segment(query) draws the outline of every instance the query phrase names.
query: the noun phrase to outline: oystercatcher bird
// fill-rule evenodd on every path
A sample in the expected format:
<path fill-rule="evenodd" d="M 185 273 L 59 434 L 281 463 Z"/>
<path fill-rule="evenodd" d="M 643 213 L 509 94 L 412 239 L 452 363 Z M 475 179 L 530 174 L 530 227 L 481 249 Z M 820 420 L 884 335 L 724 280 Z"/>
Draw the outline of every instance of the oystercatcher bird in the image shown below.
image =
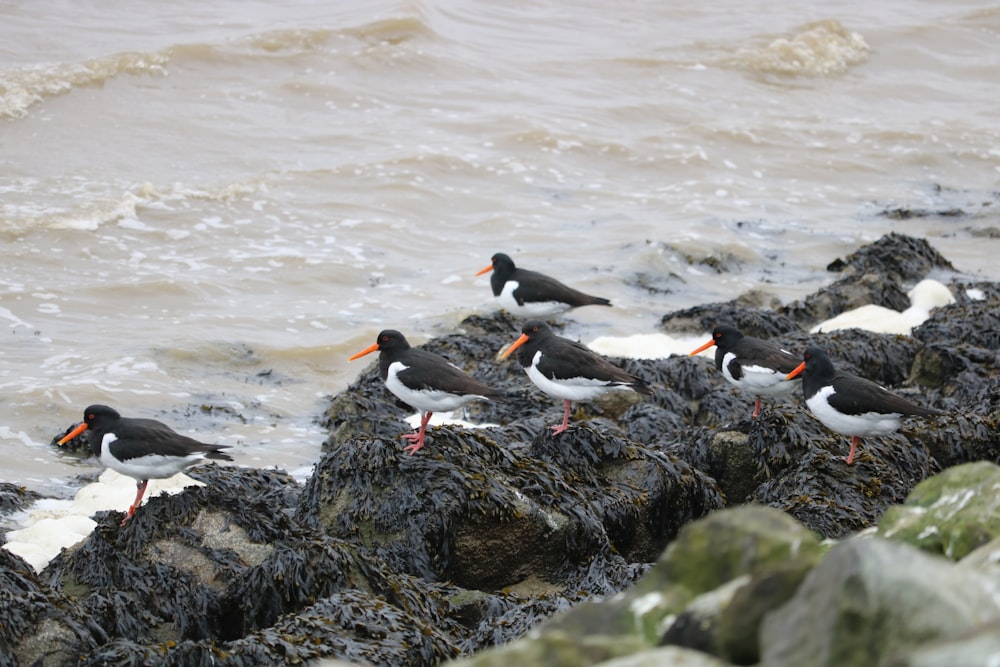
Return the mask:
<path fill-rule="evenodd" d="M 490 281 L 493 294 L 504 309 L 519 317 L 548 317 L 576 307 L 591 305 L 611 306 L 611 302 L 607 299 L 586 294 L 568 286 L 544 274 L 516 267 L 512 259 L 507 254 L 497 253 L 492 256 L 490 265 L 477 272 L 477 276 L 493 271 Z"/>
<path fill-rule="evenodd" d="M 149 480 L 168 478 L 206 459 L 233 461 L 231 457 L 222 451 L 229 446 L 203 443 L 178 433 L 158 420 L 140 418 L 124 418 L 114 409 L 104 405 L 90 405 L 84 412 L 84 421 L 61 438 L 57 444 L 62 445 L 86 431 L 91 450 L 104 466 L 135 479 L 137 483 L 136 497 L 122 522 L 122 526 L 132 517 L 140 504 Z"/>
<path fill-rule="evenodd" d="M 755 397 L 755 405 L 752 418 L 758 417 L 762 407 L 762 397 L 779 397 L 789 394 L 800 386 L 799 380 L 788 381 L 784 378 L 799 365 L 799 358 L 772 342 L 744 335 L 737 328 L 727 325 L 719 325 L 713 330 L 712 337 L 708 342 L 689 353 L 689 357 L 698 354 L 712 346 L 716 346 L 715 365 L 727 381 Z"/>
<path fill-rule="evenodd" d="M 398 330 L 384 330 L 378 334 L 375 344 L 349 357 L 352 361 L 375 351 L 379 351 L 379 368 L 381 377 L 389 391 L 406 403 L 422 413 L 419 433 L 404 434 L 401 438 L 412 442 L 403 449 L 412 455 L 423 447 L 427 425 L 433 412 L 448 412 L 475 400 L 487 400 L 503 397 L 502 393 L 481 383 L 465 373 L 442 356 L 419 348 L 413 348 Z"/>
<path fill-rule="evenodd" d="M 505 359 L 517 350 L 518 360 L 533 383 L 548 395 L 564 400 L 564 415 L 561 424 L 551 427 L 554 436 L 567 430 L 572 402 L 591 400 L 609 391 L 630 390 L 645 395 L 652 395 L 652 390 L 644 381 L 615 366 L 599 355 L 580 343 L 555 335 L 547 324 L 539 320 L 529 320 L 523 326 L 521 335 L 500 356 Z"/>
<path fill-rule="evenodd" d="M 828 428 L 842 434 L 852 436 L 850 452 L 844 460 L 848 465 L 853 463 L 860 436 L 891 434 L 900 428 L 901 416 L 932 416 L 944 414 L 938 410 L 919 406 L 871 381 L 845 372 L 837 371 L 828 356 L 821 348 L 813 346 L 806 349 L 803 361 L 786 377 L 790 379 L 802 374 L 802 386 L 806 403 L 813 415 Z"/>

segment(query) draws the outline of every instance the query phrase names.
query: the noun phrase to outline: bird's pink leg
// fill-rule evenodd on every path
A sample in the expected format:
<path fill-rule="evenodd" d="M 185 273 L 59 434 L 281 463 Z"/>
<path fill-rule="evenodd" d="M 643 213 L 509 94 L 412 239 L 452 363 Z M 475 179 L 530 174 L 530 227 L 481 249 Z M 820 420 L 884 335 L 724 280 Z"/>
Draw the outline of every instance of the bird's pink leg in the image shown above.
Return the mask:
<path fill-rule="evenodd" d="M 755 402 L 755 408 L 753 412 L 752 417 L 754 419 L 758 417 L 760 413 L 762 405 L 762 400 L 758 397 Z"/>
<path fill-rule="evenodd" d="M 848 456 L 843 459 L 847 465 L 851 465 L 853 462 L 859 440 L 859 436 L 853 436 L 851 443 L 851 448 Z"/>
<path fill-rule="evenodd" d="M 137 493 L 134 501 L 128 510 L 126 515 L 121 524 L 124 525 L 132 517 L 139 506 L 148 484 L 148 480 L 137 481 Z"/>
<path fill-rule="evenodd" d="M 572 402 L 569 400 L 565 400 L 564 418 L 561 424 L 551 427 L 552 431 L 552 435 L 556 435 L 560 434 L 568 429 L 568 423 Z"/>
<path fill-rule="evenodd" d="M 429 411 L 423 415 L 418 433 L 405 434 L 400 437 L 413 443 L 404 447 L 404 451 L 412 455 L 424 446 L 424 440 L 427 425 L 433 413 Z"/>

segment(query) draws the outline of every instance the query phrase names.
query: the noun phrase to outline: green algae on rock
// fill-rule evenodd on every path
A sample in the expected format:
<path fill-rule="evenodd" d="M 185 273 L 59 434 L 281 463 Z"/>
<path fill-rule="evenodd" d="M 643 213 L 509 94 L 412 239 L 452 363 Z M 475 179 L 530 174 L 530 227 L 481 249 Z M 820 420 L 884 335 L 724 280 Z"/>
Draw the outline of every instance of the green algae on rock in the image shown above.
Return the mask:
<path fill-rule="evenodd" d="M 982 461 L 952 467 L 918 484 L 902 504 L 888 508 L 878 525 L 878 535 L 911 544 L 924 550 L 958 561 L 975 549 L 1000 535 L 1000 466 Z"/>

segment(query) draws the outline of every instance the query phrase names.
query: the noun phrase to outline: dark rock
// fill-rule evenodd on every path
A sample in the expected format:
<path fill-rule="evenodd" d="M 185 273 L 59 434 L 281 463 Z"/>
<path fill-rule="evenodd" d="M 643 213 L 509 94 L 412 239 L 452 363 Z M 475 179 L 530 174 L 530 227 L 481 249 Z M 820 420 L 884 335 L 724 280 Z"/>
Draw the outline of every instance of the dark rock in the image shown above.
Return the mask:
<path fill-rule="evenodd" d="M 41 580 L 24 560 L 0 547 L 0 665 L 58 665 L 75 663 L 77 657 L 108 639 L 104 632 L 91 621 L 73 599 L 52 589 Z"/>
<path fill-rule="evenodd" d="M 898 283 L 915 282 L 920 280 L 934 269 L 954 270 L 953 265 L 925 239 L 890 232 L 875 242 L 864 246 L 843 260 L 835 260 L 827 269 L 831 271 L 861 275 L 876 273 Z"/>
<path fill-rule="evenodd" d="M 0 528 L 6 527 L 4 520 L 9 515 L 15 512 L 20 511 L 28 507 L 41 497 L 39 494 L 22 486 L 4 482 L 0 482 Z M 6 542 L 5 531 L 0 530 L 0 545 Z"/>
<path fill-rule="evenodd" d="M 298 519 L 341 538 L 359 542 L 400 571 L 432 581 L 447 579 L 465 588 L 492 591 L 516 585 L 532 575 L 566 590 L 579 585 L 581 578 L 593 579 L 592 561 L 613 548 L 634 562 L 652 560 L 684 522 L 722 505 L 714 484 L 682 462 L 593 428 L 587 422 L 555 437 L 544 427 L 527 448 L 509 445 L 505 428 L 482 432 L 444 427 L 430 429 L 428 446 L 416 457 L 403 453 L 397 443 L 376 439 L 354 440 L 332 450 L 318 463 L 299 504 Z M 630 571 L 616 567 L 607 581 L 592 581 L 590 591 L 605 593 L 620 587 Z"/>

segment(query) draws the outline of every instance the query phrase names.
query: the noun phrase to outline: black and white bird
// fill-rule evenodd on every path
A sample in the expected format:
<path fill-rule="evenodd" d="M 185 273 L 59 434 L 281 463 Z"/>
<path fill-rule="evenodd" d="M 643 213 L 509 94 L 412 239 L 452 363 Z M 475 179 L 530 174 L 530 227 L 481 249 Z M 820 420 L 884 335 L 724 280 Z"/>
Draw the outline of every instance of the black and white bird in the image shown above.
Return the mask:
<path fill-rule="evenodd" d="M 837 371 L 828 356 L 821 348 L 813 346 L 806 349 L 803 361 L 786 377 L 793 378 L 801 374 L 803 392 L 806 403 L 813 415 L 830 430 L 852 437 L 849 455 L 844 460 L 849 465 L 853 463 L 860 436 L 885 435 L 898 431 L 902 416 L 932 416 L 944 414 L 940 411 L 919 406 L 871 381 L 845 372 Z"/>
<path fill-rule="evenodd" d="M 652 395 L 652 390 L 645 382 L 611 363 L 579 342 L 555 335 L 547 324 L 539 320 L 529 320 L 523 326 L 521 335 L 500 356 L 506 358 L 517 350 L 518 360 L 533 383 L 544 392 L 552 397 L 564 400 L 564 415 L 561 424 L 551 427 L 554 436 L 567 430 L 572 401 L 589 401 L 609 391 L 633 391 L 645 395 Z"/>
<path fill-rule="evenodd" d="M 788 395 L 800 386 L 800 380 L 785 380 L 786 376 L 800 364 L 799 358 L 770 341 L 743 335 L 737 328 L 727 325 L 719 325 L 714 329 L 710 340 L 691 352 L 690 357 L 716 345 L 715 366 L 727 381 L 755 397 L 755 405 L 752 418 L 759 417 L 762 405 L 762 398 L 776 398 Z"/>
<path fill-rule="evenodd" d="M 512 259 L 506 254 L 498 253 L 493 255 L 490 265 L 477 272 L 477 276 L 493 271 L 490 280 L 493 294 L 503 308 L 518 317 L 549 317 L 576 307 L 591 305 L 611 306 L 611 302 L 607 299 L 586 294 L 568 286 L 544 274 L 516 267 Z"/>
<path fill-rule="evenodd" d="M 233 461 L 223 450 L 229 446 L 206 444 L 176 432 L 167 425 L 152 419 L 123 417 L 115 410 L 107 406 L 94 404 L 86 408 L 83 421 L 60 439 L 57 444 L 62 445 L 86 432 L 91 450 L 103 465 L 137 481 L 137 493 L 122 522 L 123 526 L 134 514 L 141 502 L 149 480 L 168 478 L 206 459 Z"/>
<path fill-rule="evenodd" d="M 419 433 L 403 434 L 402 439 L 412 442 L 403 449 L 412 455 L 423 447 L 427 425 L 434 412 L 450 412 L 474 400 L 489 400 L 502 397 L 503 393 L 493 389 L 476 380 L 440 355 L 418 348 L 413 348 L 398 330 L 384 330 L 378 334 L 375 344 L 351 356 L 348 360 L 354 360 L 373 352 L 379 351 L 379 368 L 381 377 L 389 391 L 401 400 L 422 413 Z"/>

